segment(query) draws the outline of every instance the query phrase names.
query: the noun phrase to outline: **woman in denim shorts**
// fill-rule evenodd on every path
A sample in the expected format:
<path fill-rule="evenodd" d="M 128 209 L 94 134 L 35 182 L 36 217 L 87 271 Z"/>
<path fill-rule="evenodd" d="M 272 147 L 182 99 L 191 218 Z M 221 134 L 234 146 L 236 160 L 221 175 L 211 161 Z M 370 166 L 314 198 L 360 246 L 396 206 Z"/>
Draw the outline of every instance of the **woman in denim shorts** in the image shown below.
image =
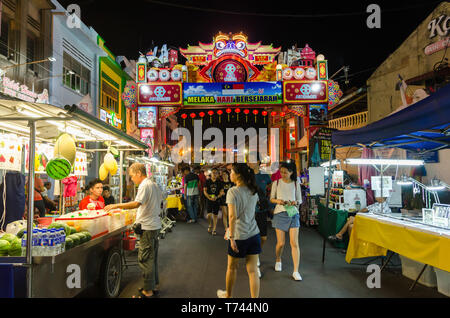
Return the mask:
<path fill-rule="evenodd" d="M 276 256 L 275 271 L 282 271 L 281 257 L 284 249 L 285 241 L 285 233 L 289 232 L 290 243 L 292 254 L 294 268 L 292 277 L 297 281 L 301 281 L 302 278 L 298 271 L 300 258 L 300 253 L 298 239 L 300 223 L 299 219 L 298 206 L 302 203 L 301 186 L 297 180 L 296 164 L 283 162 L 280 165 L 280 171 L 282 178 L 272 183 L 271 198 L 271 202 L 276 204 L 272 225 L 276 230 L 277 241 L 276 248 Z M 295 207 L 298 212 L 294 215 L 289 216 L 286 209 L 293 209 L 288 206 Z"/>

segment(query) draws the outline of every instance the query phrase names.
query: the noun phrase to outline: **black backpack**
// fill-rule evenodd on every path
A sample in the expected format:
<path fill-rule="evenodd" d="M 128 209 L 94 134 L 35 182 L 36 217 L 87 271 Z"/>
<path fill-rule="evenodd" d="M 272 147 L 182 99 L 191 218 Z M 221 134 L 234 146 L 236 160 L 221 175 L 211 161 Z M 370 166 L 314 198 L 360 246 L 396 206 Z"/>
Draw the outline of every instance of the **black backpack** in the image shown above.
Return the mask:
<path fill-rule="evenodd" d="M 263 190 L 258 186 L 257 187 L 258 200 L 257 205 L 259 211 L 268 211 L 269 209 L 269 200 L 266 193 L 265 189 Z"/>

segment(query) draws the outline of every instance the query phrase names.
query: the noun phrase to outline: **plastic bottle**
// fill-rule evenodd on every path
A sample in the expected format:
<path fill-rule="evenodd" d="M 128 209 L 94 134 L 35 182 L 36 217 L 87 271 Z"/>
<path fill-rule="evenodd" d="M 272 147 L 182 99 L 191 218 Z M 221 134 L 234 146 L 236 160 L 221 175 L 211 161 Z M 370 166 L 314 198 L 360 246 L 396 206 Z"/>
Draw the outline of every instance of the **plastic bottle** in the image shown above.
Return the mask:
<path fill-rule="evenodd" d="M 41 256 L 48 256 L 48 252 L 49 234 L 49 230 L 45 229 L 42 229 L 42 236 L 41 251 Z"/>
<path fill-rule="evenodd" d="M 52 255 L 58 255 L 60 252 L 60 230 L 58 229 L 54 229 L 55 236 L 54 243 L 54 247 Z"/>
<path fill-rule="evenodd" d="M 24 233 L 22 237 L 21 245 L 22 249 L 21 256 L 26 256 L 26 253 L 27 231 L 24 231 Z"/>
<path fill-rule="evenodd" d="M 60 239 L 60 253 L 64 253 L 65 251 L 65 243 L 66 237 L 65 232 L 62 228 L 60 231 L 61 234 Z"/>
<path fill-rule="evenodd" d="M 48 254 L 45 256 L 54 256 L 56 251 L 55 241 L 56 241 L 55 229 L 51 229 L 49 234 L 48 237 Z"/>
<path fill-rule="evenodd" d="M 39 229 L 33 229 L 32 236 L 32 255 L 35 256 L 41 256 L 39 245 L 41 238 L 40 232 Z"/>

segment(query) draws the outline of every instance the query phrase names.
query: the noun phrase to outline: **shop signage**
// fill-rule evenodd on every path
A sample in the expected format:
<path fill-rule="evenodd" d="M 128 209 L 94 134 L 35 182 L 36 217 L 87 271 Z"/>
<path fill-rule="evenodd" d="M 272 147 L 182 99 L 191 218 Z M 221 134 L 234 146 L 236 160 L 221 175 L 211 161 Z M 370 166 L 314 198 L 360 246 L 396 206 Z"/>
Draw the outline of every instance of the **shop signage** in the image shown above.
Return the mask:
<path fill-rule="evenodd" d="M 327 115 L 328 105 L 326 104 L 310 104 L 309 107 L 309 116 L 310 124 L 313 125 L 325 125 L 327 122 Z"/>
<path fill-rule="evenodd" d="M 18 139 L 17 135 L 11 134 L 0 134 L 0 169 L 5 170 L 17 171 L 21 171 L 22 150 L 22 146 Z"/>
<path fill-rule="evenodd" d="M 1 82 L 2 84 L 2 93 L 6 95 L 20 99 L 28 102 L 37 103 L 44 103 L 49 104 L 49 98 L 47 89 L 44 89 L 41 94 L 36 93 L 30 90 L 26 85 L 22 84 L 22 85 L 16 82 L 5 76 L 4 76 Z"/>
<path fill-rule="evenodd" d="M 322 60 L 317 62 L 317 66 L 318 72 L 317 70 L 318 75 L 318 79 L 321 80 L 328 80 L 328 73 L 327 62 L 326 60 Z"/>
<path fill-rule="evenodd" d="M 328 103 L 328 90 L 327 81 L 283 81 L 283 94 L 285 103 Z"/>
<path fill-rule="evenodd" d="M 141 128 L 140 131 L 141 136 L 140 136 L 142 142 L 149 146 L 149 157 L 152 157 L 153 153 L 154 141 L 154 128 Z"/>
<path fill-rule="evenodd" d="M 436 36 L 437 35 L 442 36 L 446 36 L 450 27 L 448 26 L 450 17 L 446 15 L 442 15 L 430 21 L 428 25 L 428 30 L 430 30 L 430 34 L 429 37 L 430 39 Z"/>
<path fill-rule="evenodd" d="M 137 66 L 137 82 L 139 83 L 144 83 L 148 80 L 146 78 L 147 74 L 147 70 L 146 63 L 138 63 Z"/>
<path fill-rule="evenodd" d="M 138 84 L 138 105 L 177 105 L 181 104 L 182 100 L 181 83 L 148 83 L 144 84 Z"/>
<path fill-rule="evenodd" d="M 183 105 L 205 105 L 220 104 L 227 105 L 256 104 L 282 104 L 282 99 L 281 82 L 239 82 L 235 83 L 183 83 Z"/>
<path fill-rule="evenodd" d="M 421 154 L 415 153 L 408 151 L 407 152 L 407 159 L 422 160 L 426 163 L 439 163 L 439 160 L 438 151 L 432 151 Z"/>
<path fill-rule="evenodd" d="M 448 37 L 432 44 L 428 45 L 424 50 L 425 55 L 430 55 L 437 52 L 442 50 L 450 46 L 450 37 Z"/>
<path fill-rule="evenodd" d="M 310 129 L 309 152 L 309 159 L 310 165 L 315 158 L 319 157 L 321 162 L 330 160 L 330 151 L 332 131 L 330 128 L 316 127 L 311 127 Z"/>
<path fill-rule="evenodd" d="M 152 128 L 156 127 L 157 115 L 157 107 L 153 106 L 143 106 L 138 108 L 138 127 L 141 128 Z"/>
<path fill-rule="evenodd" d="M 113 112 L 109 113 L 102 109 L 100 109 L 100 119 L 103 121 L 108 123 L 113 126 L 117 128 L 122 124 L 122 120 L 116 117 L 118 116 Z"/>

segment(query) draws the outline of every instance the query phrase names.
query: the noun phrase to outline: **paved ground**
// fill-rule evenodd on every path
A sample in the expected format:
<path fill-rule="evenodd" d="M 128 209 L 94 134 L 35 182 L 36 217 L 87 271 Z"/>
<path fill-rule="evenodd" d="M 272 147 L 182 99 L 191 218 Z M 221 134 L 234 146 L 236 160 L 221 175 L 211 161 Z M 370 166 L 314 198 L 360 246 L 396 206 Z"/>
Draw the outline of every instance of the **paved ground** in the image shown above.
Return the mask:
<path fill-rule="evenodd" d="M 276 236 L 272 227 L 268 232 L 268 239 L 261 256 L 261 270 L 263 274 L 261 281 L 260 298 L 345 298 L 349 297 L 378 298 L 433 298 L 446 298 L 435 289 L 418 284 L 412 292 L 408 291 L 412 281 L 401 274 L 400 258 L 396 255 L 381 276 L 381 289 L 369 289 L 366 285 L 367 275 L 366 271 L 367 265 L 360 264 L 380 263 L 380 259 L 359 259 L 349 264 L 345 262 L 345 254 L 327 244 L 325 265 L 322 261 L 322 247 L 323 241 L 316 229 L 302 226 L 299 239 L 301 253 L 300 272 L 304 280 L 298 283 L 292 279 L 292 263 L 290 250 L 287 245 L 282 259 L 283 265 L 283 272 L 274 272 Z M 217 289 L 224 289 L 227 257 L 227 246 L 223 236 L 223 226 L 218 228 L 218 235 L 214 237 L 207 233 L 207 221 L 202 220 L 195 224 L 178 223 L 171 233 L 167 234 L 165 239 L 160 240 L 159 263 L 161 290 L 161 298 L 215 298 Z M 120 298 L 129 298 L 136 294 L 138 288 L 142 286 L 142 276 L 138 266 L 132 266 L 125 271 L 122 280 Z M 246 298 L 250 296 L 247 274 L 243 259 L 240 265 L 233 297 L 242 297 Z M 95 287 L 82 293 L 77 297 L 102 297 Z M 127 261 L 136 262 L 137 251 L 127 253 Z"/>
<path fill-rule="evenodd" d="M 417 285 L 412 292 L 408 291 L 412 281 L 402 275 L 399 257 L 394 257 L 391 267 L 381 275 L 381 289 L 370 289 L 366 287 L 366 266 L 358 265 L 365 263 L 368 259 L 355 261 L 356 264 L 346 264 L 344 253 L 328 245 L 326 255 L 326 262 L 322 265 L 322 239 L 315 228 L 301 227 L 300 238 L 301 257 L 300 272 L 304 280 L 298 283 L 292 279 L 292 262 L 289 248 L 285 249 L 283 257 L 283 273 L 273 271 L 275 256 L 275 233 L 273 229 L 269 229 L 268 240 L 261 256 L 261 267 L 262 273 L 260 297 L 286 298 L 299 297 L 410 297 L 446 297 L 433 288 Z M 214 237 L 208 234 L 206 221 L 202 220 L 196 224 L 189 224 L 178 222 L 172 233 L 168 233 L 165 239 L 160 240 L 160 255 L 159 264 L 161 287 L 161 298 L 207 298 L 216 297 L 216 289 L 225 287 L 226 258 L 226 243 L 223 239 L 223 227 L 218 228 L 218 235 Z M 138 266 L 129 268 L 124 274 L 120 296 L 126 298 L 136 294 L 137 289 L 142 286 L 142 278 Z M 234 297 L 250 297 L 248 279 L 243 261 L 240 266 L 234 293 Z M 128 259 L 136 261 L 137 252 L 128 255 Z M 89 292 L 79 296 L 90 297 L 97 296 Z M 375 262 L 380 263 L 379 259 Z"/>

